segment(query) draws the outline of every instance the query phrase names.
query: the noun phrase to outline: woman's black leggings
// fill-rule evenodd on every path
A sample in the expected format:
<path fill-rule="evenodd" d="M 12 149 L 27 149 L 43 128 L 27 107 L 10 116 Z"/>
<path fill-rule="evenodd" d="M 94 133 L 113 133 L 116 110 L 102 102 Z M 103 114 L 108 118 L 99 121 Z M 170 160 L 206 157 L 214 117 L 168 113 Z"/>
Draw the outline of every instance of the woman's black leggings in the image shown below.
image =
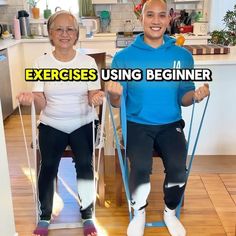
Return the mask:
<path fill-rule="evenodd" d="M 54 187 L 54 180 L 57 175 L 60 160 L 64 151 L 69 144 L 74 154 L 74 160 L 77 177 L 77 179 L 93 180 L 93 176 L 92 153 L 93 149 L 92 130 L 92 123 L 83 126 L 69 134 L 63 132 L 41 123 L 39 126 L 39 145 L 41 154 L 40 173 L 39 171 L 38 186 L 39 193 L 40 211 L 41 211 L 40 218 L 42 220 L 50 220 L 51 218 L 53 201 Z"/>

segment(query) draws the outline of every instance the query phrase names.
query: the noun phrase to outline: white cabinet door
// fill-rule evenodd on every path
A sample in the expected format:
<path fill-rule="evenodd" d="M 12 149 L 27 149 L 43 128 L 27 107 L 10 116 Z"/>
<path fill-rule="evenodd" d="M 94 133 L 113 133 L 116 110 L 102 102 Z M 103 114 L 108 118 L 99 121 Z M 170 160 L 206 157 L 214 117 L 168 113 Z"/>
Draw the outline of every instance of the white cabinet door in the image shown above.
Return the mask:
<path fill-rule="evenodd" d="M 115 39 L 114 41 L 109 41 L 103 40 L 105 41 L 81 41 L 80 44 L 80 48 L 97 49 L 105 50 L 103 51 L 108 55 L 112 53 L 113 53 L 116 48 L 116 43 Z"/>
<path fill-rule="evenodd" d="M 36 42 L 30 43 L 26 42 L 28 43 L 23 43 L 24 57 L 24 64 L 25 68 L 32 67 L 34 63 L 35 60 L 39 57 L 45 54 L 46 53 L 50 53 L 48 52 L 52 51 L 52 47 L 50 43 L 49 42 L 45 42 L 41 43 L 42 42 Z"/>
<path fill-rule="evenodd" d="M 46 53 L 50 53 L 48 52 L 52 51 L 52 47 L 50 43 L 48 42 L 34 42 L 30 43 L 26 42 L 28 43 L 23 43 L 24 59 L 24 69 L 27 68 L 31 68 L 33 65 L 35 60 L 39 57 L 45 54 Z M 31 82 L 27 81 L 27 89 L 30 90 L 31 90 L 34 82 Z"/>
<path fill-rule="evenodd" d="M 18 44 L 8 48 L 9 65 L 10 75 L 11 84 L 12 96 L 13 108 L 14 110 L 17 106 L 16 96 L 19 92 L 26 91 L 27 87 L 24 77 L 23 68 L 23 61 L 24 61 L 22 44 Z"/>

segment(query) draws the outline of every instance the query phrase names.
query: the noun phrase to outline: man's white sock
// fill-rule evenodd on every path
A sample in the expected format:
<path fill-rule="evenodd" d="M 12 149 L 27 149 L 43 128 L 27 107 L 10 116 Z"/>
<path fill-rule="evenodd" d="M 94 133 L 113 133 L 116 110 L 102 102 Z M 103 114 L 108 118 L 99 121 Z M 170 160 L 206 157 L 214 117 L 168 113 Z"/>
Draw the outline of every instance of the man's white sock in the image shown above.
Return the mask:
<path fill-rule="evenodd" d="M 134 210 L 134 216 L 130 223 L 129 224 L 127 231 L 127 235 L 130 236 L 142 236 L 144 235 L 144 231 L 146 218 L 146 214 L 145 209 L 140 209 L 142 210 Z"/>
<path fill-rule="evenodd" d="M 164 212 L 164 221 L 166 225 L 171 236 L 184 236 L 186 235 L 186 231 L 184 227 L 177 217 L 176 218 L 176 214 L 175 210 L 173 210 L 169 209 L 166 205 Z"/>

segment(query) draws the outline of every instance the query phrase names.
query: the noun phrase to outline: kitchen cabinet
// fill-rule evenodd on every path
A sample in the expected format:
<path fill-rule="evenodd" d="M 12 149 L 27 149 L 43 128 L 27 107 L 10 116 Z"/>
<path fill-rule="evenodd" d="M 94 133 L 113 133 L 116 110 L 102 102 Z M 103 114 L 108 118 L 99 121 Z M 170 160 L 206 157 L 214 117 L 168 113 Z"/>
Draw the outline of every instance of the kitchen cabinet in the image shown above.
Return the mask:
<path fill-rule="evenodd" d="M 23 63 L 23 53 L 22 44 L 17 44 L 8 48 L 9 68 L 11 84 L 12 98 L 13 109 L 15 109 L 17 106 L 16 95 L 20 92 L 25 91 L 27 88 L 26 82 L 24 78 Z"/>
<path fill-rule="evenodd" d="M 112 49 L 116 47 L 115 40 L 113 41 L 104 41 L 106 40 L 98 42 L 94 41 L 90 40 L 92 41 L 81 41 L 80 44 L 80 48 L 86 48 L 101 49 L 106 51 L 107 50 Z"/>
<path fill-rule="evenodd" d="M 8 0 L 0 0 L 0 6 L 3 5 L 8 5 Z"/>
<path fill-rule="evenodd" d="M 115 4 L 119 2 L 116 0 L 92 0 L 92 4 Z"/>
<path fill-rule="evenodd" d="M 79 42 L 79 47 L 81 48 L 96 49 L 100 49 L 104 51 L 105 51 L 107 56 L 112 55 L 115 53 L 116 49 L 116 40 L 114 37 L 114 40 L 107 40 L 105 39 L 97 41 L 95 40 L 84 40 Z"/>
<path fill-rule="evenodd" d="M 24 69 L 32 67 L 34 60 L 45 53 L 49 53 L 52 48 L 51 44 L 49 42 L 43 43 L 27 43 L 29 42 L 25 43 L 18 44 L 8 47 L 9 66 L 11 85 L 12 97 L 13 109 L 14 109 L 18 106 L 16 99 L 17 94 L 18 94 L 23 91 L 30 91 L 32 87 L 32 82 L 26 82 L 24 76 Z"/>
<path fill-rule="evenodd" d="M 23 44 L 24 58 L 24 64 L 25 68 L 27 68 L 32 67 L 35 60 L 37 58 L 43 55 L 52 51 L 52 47 L 50 43 L 48 42 L 41 42 L 43 43 L 37 42 L 35 42 L 30 43 L 25 43 Z"/>
<path fill-rule="evenodd" d="M 194 10 L 203 12 L 204 10 L 204 1 L 206 0 L 175 0 L 172 2 L 174 5 L 174 9 L 177 10 L 184 10 L 182 9 L 189 10 Z"/>
<path fill-rule="evenodd" d="M 39 57 L 43 55 L 52 51 L 52 45 L 49 43 L 51 42 L 26 42 L 28 43 L 23 43 L 24 60 L 24 69 L 27 68 L 31 68 L 33 65 L 35 60 Z M 27 81 L 27 90 L 31 90 L 34 82 L 31 82 Z"/>
<path fill-rule="evenodd" d="M 211 96 L 203 125 L 196 152 L 196 155 L 236 155 L 236 149 L 235 140 L 236 128 L 235 121 L 236 113 L 236 109 L 226 104 L 233 104 L 236 99 L 235 86 L 236 51 L 236 47 L 230 54 L 222 55 L 202 55 L 194 56 L 195 62 L 195 67 L 200 68 L 207 68 L 211 70 L 213 80 L 209 83 L 211 92 Z M 200 117 L 203 111 L 205 101 L 196 104 L 194 121 L 192 133 L 192 139 L 197 136 L 197 122 L 200 121 Z M 191 107 L 185 107 L 182 114 L 186 124 L 185 131 L 186 135 L 188 133 L 190 121 Z M 191 143 L 189 150 L 192 150 L 193 146 Z M 201 85 L 196 81 L 196 87 Z M 228 92 L 222 93 L 223 90 Z"/>
<path fill-rule="evenodd" d="M 192 12 L 190 11 L 194 10 L 197 12 L 201 12 L 202 14 L 203 19 L 200 20 L 203 21 L 209 21 L 210 3 L 213 1 L 209 0 L 171 0 L 170 2 L 172 7 L 176 10 L 179 11 L 184 9 L 188 11 L 186 12 Z"/>

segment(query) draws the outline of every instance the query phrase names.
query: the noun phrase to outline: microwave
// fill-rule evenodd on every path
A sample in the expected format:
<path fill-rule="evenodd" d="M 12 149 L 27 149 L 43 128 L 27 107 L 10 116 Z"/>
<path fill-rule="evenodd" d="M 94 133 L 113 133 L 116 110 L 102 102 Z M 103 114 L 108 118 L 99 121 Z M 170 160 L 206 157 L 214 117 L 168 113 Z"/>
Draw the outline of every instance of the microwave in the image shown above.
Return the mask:
<path fill-rule="evenodd" d="M 193 34 L 198 35 L 207 35 L 208 33 L 208 22 L 195 22 L 193 25 Z"/>

